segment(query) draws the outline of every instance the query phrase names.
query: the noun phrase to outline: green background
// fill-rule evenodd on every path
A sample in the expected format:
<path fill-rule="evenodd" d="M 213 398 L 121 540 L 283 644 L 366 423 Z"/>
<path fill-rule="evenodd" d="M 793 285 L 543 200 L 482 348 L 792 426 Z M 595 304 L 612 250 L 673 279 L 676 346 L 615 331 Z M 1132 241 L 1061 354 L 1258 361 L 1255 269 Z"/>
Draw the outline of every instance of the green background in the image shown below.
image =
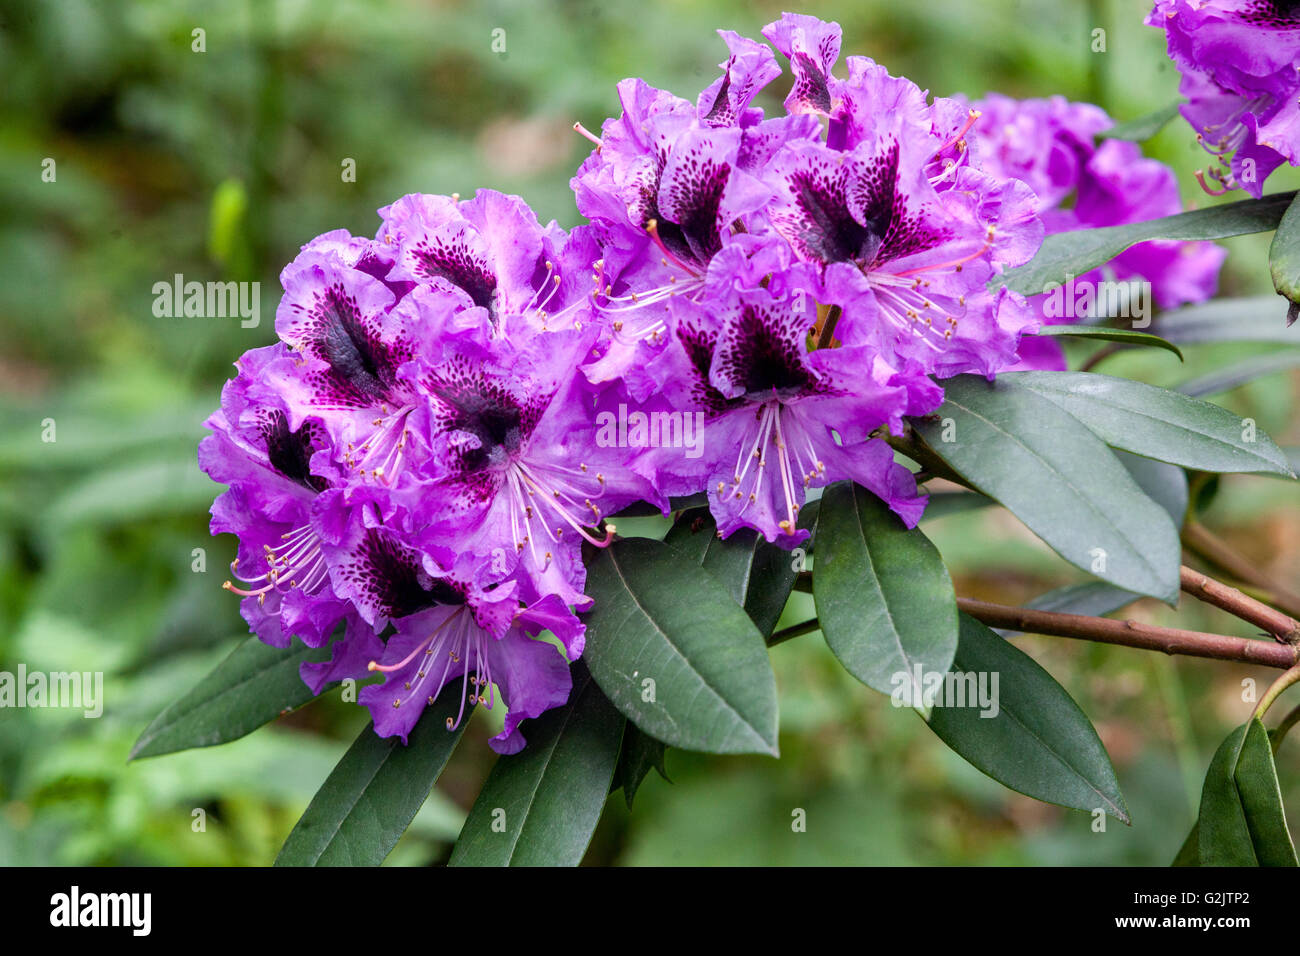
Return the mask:
<path fill-rule="evenodd" d="M 266 864 L 367 715 L 353 705 L 324 699 L 235 744 L 126 764 L 129 747 L 148 721 L 222 659 L 244 631 L 235 600 L 220 589 L 234 541 L 208 537 L 206 512 L 217 488 L 196 469 L 194 448 L 237 355 L 272 341 L 279 269 L 315 234 L 335 228 L 373 235 L 377 208 L 408 192 L 472 194 L 481 185 L 524 195 L 543 220 L 578 221 L 566 183 L 588 146 L 569 129 L 576 119 L 594 129 L 617 108 L 613 84 L 630 74 L 693 99 L 725 56 L 716 27 L 754 36 L 783 6 L 706 0 L 451 2 L 4 2 L 0 13 L 0 669 L 105 671 L 107 706 L 100 720 L 61 710 L 0 710 L 0 864 Z M 599 863 L 1167 864 L 1189 830 L 1205 767 L 1220 739 L 1249 715 L 1240 682 L 1266 672 L 1039 637 L 1017 641 L 1062 682 L 1094 721 L 1114 760 L 1135 825 L 1093 833 L 1090 818 L 1013 795 L 950 754 L 917 718 L 849 677 L 814 633 L 772 650 L 781 696 L 781 760 L 668 754 L 671 784 L 649 777 L 631 815 L 612 798 L 587 860 Z M 1179 80 L 1157 30 L 1141 25 L 1149 2 L 849 1 L 800 7 L 845 26 L 844 52 L 868 55 L 938 94 L 1063 95 L 1100 102 L 1123 121 L 1170 103 Z M 1080 577 L 1004 511 L 948 516 L 925 527 L 950 563 L 959 593 L 1014 603 Z M 1300 576 L 1300 511 L 1293 485 L 1250 476 L 1228 480 L 1205 520 L 1294 589 Z M 479 714 L 391 864 L 442 862 L 491 763 L 492 715 Z M 197 281 L 230 279 L 261 282 L 261 327 L 244 330 L 235 319 L 155 318 L 152 287 L 178 273 Z M 1295 375 L 1264 378 L 1224 399 L 1284 444 L 1297 445 Z M 1166 353 L 1121 357 L 1104 368 L 1167 385 L 1262 347 L 1190 348 L 1186 367 Z M 1187 125 L 1175 120 L 1147 149 L 1177 168 L 1185 202 L 1206 203 L 1190 174 L 1205 161 Z M 1267 236 L 1231 241 L 1224 293 L 1268 293 Z M 1300 812 L 1300 746 L 1283 747 L 1278 766 L 1290 812 Z M 1185 627 L 1247 633 L 1233 619 L 1185 603 L 1176 618 Z M 1175 620 L 1171 610 L 1143 603 L 1136 613 L 1159 623 Z M 1293 169 L 1270 180 L 1271 192 L 1298 185 Z M 791 832 L 794 809 L 807 810 L 807 833 Z M 1091 53 L 1095 27 L 1106 29 L 1106 53 Z M 787 624 L 812 613 L 797 594 Z M 191 51 L 193 29 L 205 30 L 206 53 Z M 41 179 L 45 158 L 56 160 L 56 182 Z M 55 420 L 57 441 L 41 441 L 44 420 Z M 206 572 L 193 572 L 194 548 L 205 549 Z M 763 106 L 777 105 L 786 79 L 777 81 Z M 347 158 L 355 160 L 356 182 L 340 177 Z M 499 28 L 507 51 L 492 50 Z"/>

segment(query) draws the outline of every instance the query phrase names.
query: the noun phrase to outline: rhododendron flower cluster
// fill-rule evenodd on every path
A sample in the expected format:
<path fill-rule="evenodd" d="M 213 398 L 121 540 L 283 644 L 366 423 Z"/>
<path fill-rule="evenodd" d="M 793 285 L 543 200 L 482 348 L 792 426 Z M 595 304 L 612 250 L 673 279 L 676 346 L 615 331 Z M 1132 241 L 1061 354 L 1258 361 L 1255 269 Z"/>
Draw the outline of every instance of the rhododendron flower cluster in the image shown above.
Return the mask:
<path fill-rule="evenodd" d="M 281 274 L 285 292 L 275 320 L 279 343 L 243 355 L 200 449 L 200 463 L 211 477 L 230 486 L 214 504 L 212 530 L 237 534 L 241 545 L 229 589 L 242 596 L 244 617 L 263 641 L 285 647 L 294 633 L 310 646 L 323 646 L 341 622 L 346 630 L 328 662 L 304 665 L 303 678 L 317 691 L 328 681 L 384 674 L 360 694 L 381 736 L 406 735 L 444 684 L 459 679 L 463 703 L 494 704 L 498 691 L 510 710 L 494 747 L 510 753 L 524 744 L 518 723 L 566 700 L 570 686 L 567 662 L 557 647 L 535 636 L 549 631 L 573 658 L 582 651 L 583 627 L 572 610 L 585 604 L 581 543 L 606 543 L 613 530 L 595 531 L 604 516 L 634 501 L 660 499 L 617 449 L 603 450 L 590 439 L 591 402 L 574 373 L 595 342 L 589 277 L 597 251 L 589 231 L 542 227 L 521 199 L 483 190 L 474 198 L 409 196 L 379 212 L 384 221 L 375 240 L 334 232 L 312 241 Z M 397 633 L 382 641 L 390 621 Z"/>
<path fill-rule="evenodd" d="M 231 582 L 250 627 L 267 644 L 325 646 L 341 627 L 328 661 L 302 665 L 309 686 L 381 675 L 360 694 L 380 735 L 405 737 L 445 685 L 459 686 L 461 708 L 503 703 L 509 711 L 493 747 L 508 754 L 525 745 L 519 724 L 567 700 L 570 661 L 584 651 L 585 553 L 614 539 L 610 516 L 639 501 L 668 512 L 671 497 L 705 494 L 722 537 L 746 527 L 790 548 L 808 536 L 798 519 L 810 489 L 849 478 L 875 493 L 911 527 L 927 501 L 883 437 L 943 402 L 942 378 L 966 372 L 991 377 L 1022 362 L 1021 338 L 1041 325 L 1040 309 L 992 279 L 1033 257 L 1045 232 L 1171 212 L 1177 197 L 1166 171 L 1118 142 L 1093 149 L 1092 136 L 1110 122 L 1092 107 L 936 98 L 860 55 L 839 62 L 839 26 L 789 13 L 762 30 L 767 43 L 720 31 L 728 52 L 719 76 L 692 102 L 633 78 L 618 84 L 621 113 L 586 135 L 594 147 L 571 181 L 578 209 L 590 222 L 571 231 L 540 223 L 522 199 L 483 189 L 473 197 L 409 195 L 383 209 L 375 239 L 334 232 L 313 239 L 283 272 L 276 344 L 244 354 L 199 449 L 204 471 L 228 487 L 213 507 L 212 531 L 240 539 Z M 1119 267 L 1158 282 L 1167 303 L 1207 294 L 1220 260 L 1206 249 L 1187 259 L 1153 243 L 1130 251 Z M 783 110 L 769 117 L 754 99 L 786 72 Z"/>
<path fill-rule="evenodd" d="M 752 100 L 781 74 L 776 52 L 762 43 L 722 30 L 730 54 L 719 77 L 694 103 L 631 78 L 618 85 L 623 115 L 606 121 L 572 183 L 579 209 L 600 231 L 602 248 L 596 303 L 604 327 L 597 358 L 583 370 L 604 403 L 640 402 L 662 411 L 704 412 L 704 454 L 693 460 L 662 446 L 633 457 L 632 465 L 669 496 L 705 491 L 722 535 L 748 526 L 788 546 L 808 536 L 796 523 L 808 488 L 850 478 L 875 492 L 911 526 L 919 519 L 925 499 L 876 431 L 900 428 L 902 416 L 931 412 L 943 397 L 933 379 L 968 371 L 991 375 L 1015 362 L 1019 337 L 1038 322 L 1019 295 L 986 291 L 994 274 L 1030 259 L 1042 239 L 1035 198 L 1024 182 L 979 168 L 965 139 L 979 116 L 955 99 L 936 99 L 865 57 L 849 57 L 839 77 L 840 28 L 812 17 L 788 14 L 762 31 L 793 73 L 783 115 L 768 117 Z"/>
<path fill-rule="evenodd" d="M 1208 175 L 1224 189 L 1242 188 L 1259 199 L 1265 179 L 1281 164 L 1300 165 L 1300 5 L 1290 0 L 1158 0 L 1146 23 L 1166 30 L 1168 53 L 1182 73 L 1181 92 L 1187 99 L 1180 112 L 1197 131 L 1200 142 L 1217 160 Z"/>

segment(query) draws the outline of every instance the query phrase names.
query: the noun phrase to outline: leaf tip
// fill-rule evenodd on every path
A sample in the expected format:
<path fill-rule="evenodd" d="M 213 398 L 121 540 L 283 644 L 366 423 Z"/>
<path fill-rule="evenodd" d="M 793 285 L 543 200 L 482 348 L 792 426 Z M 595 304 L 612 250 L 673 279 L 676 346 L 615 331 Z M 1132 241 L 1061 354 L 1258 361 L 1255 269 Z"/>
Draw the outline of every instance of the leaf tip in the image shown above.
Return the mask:
<path fill-rule="evenodd" d="M 153 741 L 142 736 L 132 747 L 125 762 L 130 763 L 140 758 L 151 756 L 149 749 Z"/>

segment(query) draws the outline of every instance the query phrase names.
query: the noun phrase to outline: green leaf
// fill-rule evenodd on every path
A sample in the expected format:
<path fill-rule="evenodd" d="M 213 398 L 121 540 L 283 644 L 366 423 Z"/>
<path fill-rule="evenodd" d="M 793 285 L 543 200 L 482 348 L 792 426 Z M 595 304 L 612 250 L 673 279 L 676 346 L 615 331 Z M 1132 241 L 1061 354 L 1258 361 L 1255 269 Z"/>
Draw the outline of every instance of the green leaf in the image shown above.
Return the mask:
<path fill-rule="evenodd" d="M 1194 824 L 1188 836 L 1172 862 L 1170 867 L 1200 867 L 1199 848 L 1199 824 Z"/>
<path fill-rule="evenodd" d="M 1170 341 L 1180 345 L 1241 341 L 1257 341 L 1300 346 L 1300 330 L 1287 325 L 1285 303 L 1273 296 L 1213 300 L 1165 312 L 1155 321 L 1155 332 Z"/>
<path fill-rule="evenodd" d="M 912 423 L 931 449 L 977 489 L 1000 502 L 1065 559 L 1117 586 L 1173 603 L 1177 597 L 1181 549 L 1176 528 L 1162 508 L 1147 497 L 1099 437 L 1053 402 L 1011 383 L 1012 376 L 1003 375 L 993 384 L 977 376 L 960 376 L 944 381 L 946 400 L 935 415 Z M 943 424 L 950 418 L 951 430 Z"/>
<path fill-rule="evenodd" d="M 1093 616 L 1103 616 L 1142 599 L 1140 595 L 1097 580 L 1061 587 L 1045 593 L 1028 602 L 1027 607 L 1039 610 Z"/>
<path fill-rule="evenodd" d="M 451 866 L 577 866 L 581 861 L 601 815 L 619 757 L 625 719 L 604 696 L 581 662 L 572 665 L 573 687 L 569 702 L 523 724 L 528 743 L 518 754 L 499 757 L 470 812 L 450 858 Z"/>
<path fill-rule="evenodd" d="M 1249 358 L 1186 381 L 1176 387 L 1178 391 L 1192 397 L 1201 398 L 1229 391 L 1254 380 L 1300 366 L 1300 350 Z"/>
<path fill-rule="evenodd" d="M 918 667 L 922 673 L 946 673 L 957 645 L 956 603 L 952 583 L 937 549 L 919 529 L 909 529 L 877 496 L 847 480 L 830 486 L 824 492 L 818 520 L 818 557 L 812 584 L 818 619 L 828 645 L 846 669 L 862 682 L 883 693 L 891 694 L 901 679 L 912 680 Z"/>
<path fill-rule="evenodd" d="M 716 524 L 707 506 L 685 511 L 664 538 L 664 542 L 696 561 L 726 586 L 733 600 L 744 608 L 765 638 L 772 633 L 783 611 L 797 576 L 796 561 L 791 552 L 768 542 L 754 530 L 746 528 L 735 530 L 726 540 L 718 538 Z"/>
<path fill-rule="evenodd" d="M 1115 455 L 1144 493 L 1163 508 L 1180 530 L 1185 520 L 1189 498 L 1189 489 L 1186 474 L 1182 468 L 1168 463 L 1115 449 Z"/>
<path fill-rule="evenodd" d="M 1111 762 L 1092 724 L 1065 690 L 1031 658 L 973 618 L 960 614 L 960 638 L 951 673 L 984 677 L 989 696 L 996 704 L 996 713 L 986 718 L 967 692 L 966 706 L 934 706 L 927 724 L 952 749 L 979 770 L 1013 790 L 1050 803 L 1085 811 L 1100 809 L 1126 823 L 1130 820 Z M 959 686 L 972 687 L 972 677 L 967 677 Z"/>
<path fill-rule="evenodd" d="M 218 666 L 195 687 L 160 713 L 141 734 L 131 752 L 129 759 L 156 756 L 192 748 L 218 745 L 241 737 L 312 700 L 314 696 L 298 674 L 302 662 L 328 660 L 331 652 L 329 646 L 313 649 L 296 642 L 288 648 L 271 647 L 251 636 L 233 650 Z"/>
<path fill-rule="evenodd" d="M 1050 284 L 1064 284 L 1069 277 L 1083 275 L 1112 259 L 1134 244 L 1153 239 L 1178 240 L 1209 240 L 1274 230 L 1296 194 L 1291 192 L 1225 204 L 1132 224 L 1066 232 L 1047 236 L 1039 251 L 1031 261 L 992 280 L 991 286 L 1005 283 L 1013 290 L 1027 296 L 1042 294 Z"/>
<path fill-rule="evenodd" d="M 1038 330 L 1037 335 L 1052 337 L 1072 337 L 1112 341 L 1137 346 L 1153 347 L 1167 350 L 1178 356 L 1181 362 L 1184 358 L 1180 349 L 1172 343 L 1158 336 L 1138 331 L 1094 326 L 1066 325 L 1045 325 Z"/>
<path fill-rule="evenodd" d="M 999 376 L 999 384 L 1027 389 L 1055 403 L 1108 444 L 1133 453 L 1186 467 L 1213 472 L 1264 472 L 1294 477 L 1284 454 L 1267 435 L 1244 427 L 1241 418 L 1221 407 L 1180 393 L 1121 378 L 1082 372 L 1018 372 Z"/>
<path fill-rule="evenodd" d="M 812 489 L 819 497 L 807 501 L 799 511 L 796 526 L 809 531 L 811 535 L 800 545 L 808 555 L 815 551 L 816 525 L 821 503 L 820 496 L 822 489 Z"/>
<path fill-rule="evenodd" d="M 641 729 L 673 747 L 719 753 L 777 753 L 777 704 L 775 680 L 761 633 L 720 582 L 668 544 L 643 538 L 618 539 L 589 564 L 586 591 L 595 603 L 584 619 L 587 627 L 584 657 L 597 683 L 614 704 Z"/>
<path fill-rule="evenodd" d="M 651 769 L 655 769 L 663 779 L 668 780 L 665 763 L 666 748 L 664 744 L 640 730 L 628 721 L 624 734 L 620 756 L 611 790 L 622 788 L 628 809 L 632 808 L 635 794 Z"/>
<path fill-rule="evenodd" d="M 1270 270 L 1275 290 L 1289 301 L 1288 325 L 1293 324 L 1300 315 L 1300 199 L 1295 199 L 1283 216 L 1272 241 L 1269 254 Z"/>
<path fill-rule="evenodd" d="M 1177 116 L 1183 101 L 1179 100 L 1165 107 L 1133 120 L 1118 124 L 1100 133 L 1099 139 L 1119 139 L 1137 142 L 1142 142 L 1152 138 L 1172 120 Z"/>
<path fill-rule="evenodd" d="M 1280 790 L 1268 734 L 1261 722 L 1253 717 L 1250 722 L 1234 730 L 1220 746 L 1211 762 L 1202 791 L 1197 840 L 1200 864 L 1204 866 L 1297 866 L 1297 858 L 1284 815 Z"/>
<path fill-rule="evenodd" d="M 446 723 L 460 712 L 463 691 L 460 682 L 452 681 L 444 687 L 434 704 L 428 706 L 403 744 L 398 737 L 379 738 L 371 723 L 366 726 L 325 781 L 290 834 L 275 861 L 275 866 L 378 866 L 385 859 L 422 806 L 456 746 L 473 712 L 469 703 L 456 730 L 448 730 Z"/>

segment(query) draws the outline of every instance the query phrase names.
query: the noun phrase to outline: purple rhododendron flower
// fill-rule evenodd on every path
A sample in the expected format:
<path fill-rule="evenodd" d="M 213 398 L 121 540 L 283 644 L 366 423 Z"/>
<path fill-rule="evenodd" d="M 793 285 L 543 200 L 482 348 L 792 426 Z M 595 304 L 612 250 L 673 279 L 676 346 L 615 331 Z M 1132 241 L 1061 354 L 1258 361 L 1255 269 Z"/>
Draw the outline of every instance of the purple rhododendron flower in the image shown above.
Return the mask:
<path fill-rule="evenodd" d="M 779 75 L 781 71 L 770 49 L 765 45 L 741 36 L 732 31 L 722 30 L 718 32 L 727 45 L 730 55 L 728 59 L 719 65 L 723 71 L 722 76 L 702 92 L 697 101 L 697 115 L 710 126 L 734 126 L 744 117 L 756 93 Z M 754 118 L 761 118 L 761 111 L 755 111 Z"/>
<path fill-rule="evenodd" d="M 1143 157 L 1137 144 L 1109 138 L 1096 145 L 1095 137 L 1114 123 L 1100 107 L 1056 98 L 1020 101 L 993 93 L 974 105 L 981 115 L 971 135 L 983 168 L 1025 181 L 1038 196 L 1038 212 L 1049 234 L 1139 222 L 1183 211 L 1174 171 L 1158 161 Z M 1203 301 L 1213 296 L 1226 250 L 1210 242 L 1147 241 L 1128 248 L 1102 268 L 1071 279 L 1068 288 L 1030 299 L 1044 324 L 1065 324 L 1092 317 L 1077 312 L 1071 290 L 1104 290 L 1102 283 L 1150 282 L 1150 304 L 1165 308 Z M 1048 338 L 1029 337 L 1021 341 L 1020 352 L 1024 368 L 1065 368 L 1060 347 Z"/>
<path fill-rule="evenodd" d="M 1143 157 L 1137 144 L 1120 140 L 1105 140 L 1088 163 L 1085 176 L 1081 179 L 1073 211 L 1079 228 L 1092 228 L 1138 222 L 1184 212 L 1173 171 L 1162 162 Z M 1154 240 L 1134 245 L 1114 258 L 1105 268 L 1120 280 L 1136 276 L 1150 281 L 1156 306 L 1163 309 L 1210 299 L 1217 290 L 1218 274 L 1227 253 L 1225 249 L 1211 242 L 1178 242 Z"/>
<path fill-rule="evenodd" d="M 586 604 L 580 544 L 607 545 L 614 534 L 602 517 L 633 501 L 661 499 L 621 451 L 594 444 L 595 392 L 579 368 L 589 357 L 597 326 L 589 321 L 598 244 L 590 230 L 542 226 L 519 198 L 483 190 L 473 198 L 410 195 L 380 211 L 383 223 L 375 240 L 332 231 L 309 243 L 281 275 L 285 293 L 277 313 L 278 344 L 243 355 L 199 450 L 201 467 L 228 487 L 213 506 L 212 530 L 240 538 L 233 584 L 250 626 L 265 642 L 286 647 L 295 633 L 311 646 L 323 646 L 341 626 L 330 660 L 302 665 L 302 677 L 316 692 L 331 681 L 386 673 L 387 681 L 362 692 L 380 734 L 406 736 L 426 701 L 459 678 L 462 703 L 507 704 L 506 730 L 492 745 L 508 753 L 524 745 L 517 724 L 568 698 L 567 655 L 535 636 L 546 630 L 560 639 L 570 660 L 582 654 L 582 630 L 572 606 Z M 394 681 L 420 689 L 404 709 L 392 705 Z M 438 675 L 411 654 L 416 646 L 438 657 Z"/>
<path fill-rule="evenodd" d="M 838 59 L 841 45 L 841 31 L 838 24 L 824 22 L 812 16 L 786 13 L 781 20 L 764 26 L 762 33 L 789 60 L 795 82 L 785 101 L 787 112 L 794 113 L 812 112 L 829 115 L 834 103 L 831 88 L 831 71 Z"/>
<path fill-rule="evenodd" d="M 444 685 L 461 680 L 461 707 L 457 717 L 447 719 L 448 730 L 459 726 L 466 704 L 492 707 L 498 691 L 508 707 L 504 730 L 490 742 L 502 754 L 516 753 L 525 743 L 518 724 L 566 701 L 572 685 L 567 662 L 556 647 L 532 636 L 550 629 L 576 658 L 582 651 L 582 627 L 558 598 L 551 596 L 521 608 L 512 582 L 484 588 L 472 560 L 461 559 L 452 573 L 427 564 L 436 581 L 441 600 L 435 605 L 403 618 L 383 649 L 382 658 L 366 666 L 385 675 L 384 683 L 364 687 L 358 701 L 369 709 L 379 736 L 400 736 L 404 743 L 426 705 L 433 702 Z"/>
<path fill-rule="evenodd" d="M 599 387 L 604 414 L 624 405 L 651 417 L 704 415 L 702 446 L 694 457 L 648 442 L 636 445 L 635 465 L 666 495 L 707 491 L 722 535 L 744 525 L 790 547 L 805 534 L 795 527 L 806 489 L 849 476 L 875 491 L 912 525 L 925 502 L 876 429 L 900 429 L 903 415 L 929 413 L 943 398 L 933 379 L 971 371 L 989 376 L 1017 362 L 1021 336 L 1039 325 L 1036 312 L 1011 290 L 987 291 L 993 276 L 1032 257 L 1043 237 L 1032 190 L 1012 175 L 981 169 L 966 142 L 977 116 L 957 100 L 936 99 L 864 57 L 847 58 L 847 80 L 834 75 L 840 48 L 840 27 L 808 16 L 788 14 L 762 31 L 789 64 L 794 77 L 784 116 L 769 118 L 751 104 L 754 94 L 777 76 L 774 54 L 761 44 L 722 30 L 730 56 L 695 104 L 631 78 L 618 85 L 622 116 L 604 121 L 592 152 L 572 182 L 579 208 L 599 231 L 602 248 L 594 300 L 601 325 L 586 377 Z"/>
<path fill-rule="evenodd" d="M 608 382 L 628 373 L 639 360 L 638 344 L 662 345 L 668 332 L 667 300 L 683 295 L 699 298 L 708 284 L 725 285 L 731 278 L 726 267 L 744 262 L 744 258 L 717 256 L 734 245 L 752 253 L 757 243 L 748 231 L 733 226 L 747 223 L 771 198 L 770 190 L 759 177 L 765 165 L 785 141 L 817 134 L 815 118 L 785 117 L 764 122 L 761 110 L 745 108 L 760 82 L 768 82 L 777 66 L 769 50 L 765 59 L 751 48 L 762 46 L 724 33 L 733 51 L 722 80 L 700 97 L 700 107 L 631 78 L 618 84 L 623 116 L 605 122 L 597 150 L 581 166 L 572 183 L 578 207 L 601 231 L 603 248 L 597 280 L 610 336 L 600 361 L 587 367 L 592 382 Z M 715 103 L 725 94 L 730 105 L 719 111 Z M 704 109 L 711 95 L 714 105 Z"/>
<path fill-rule="evenodd" d="M 1259 199 L 1265 179 L 1281 164 L 1300 165 L 1300 18 L 1300 5 L 1284 0 L 1158 0 L 1146 23 L 1166 30 L 1168 52 L 1183 75 L 1180 91 L 1188 100 L 1179 110 L 1198 133 L 1198 139 L 1220 164 L 1208 174 L 1225 189 L 1242 188 Z"/>
<path fill-rule="evenodd" d="M 867 343 L 885 354 L 905 357 L 943 377 L 969 370 L 989 374 L 1013 360 L 1018 336 L 1034 323 L 1017 298 L 991 297 L 984 289 L 995 272 L 1028 261 L 1041 242 L 1042 228 L 1035 213 L 1033 193 L 1018 179 L 992 176 L 974 166 L 964 138 L 977 118 L 951 100 L 928 101 L 926 94 L 908 81 L 894 77 L 865 57 L 850 57 L 847 81 L 830 78 L 834 106 L 825 143 L 802 141 L 783 150 L 771 163 L 775 197 L 770 212 L 772 226 L 813 269 L 808 291 L 820 303 L 838 306 L 843 314 L 836 331 L 845 343 Z"/>
<path fill-rule="evenodd" d="M 1114 124 L 1104 110 L 1092 104 L 1072 102 L 1059 95 L 1047 98 L 1019 100 L 992 92 L 973 106 L 981 115 L 972 139 L 982 167 L 1001 175 L 1012 176 L 1026 183 L 1038 198 L 1040 212 L 1048 231 L 1057 231 L 1051 218 L 1053 212 L 1076 190 L 1088 161 L 1094 153 L 1096 136 Z"/>
<path fill-rule="evenodd" d="M 943 399 L 940 388 L 923 375 L 900 373 L 863 345 L 809 350 L 808 339 L 818 318 L 811 298 L 794 289 L 782 293 L 760 288 L 733 294 L 728 301 L 714 301 L 708 310 L 684 307 L 676 325 L 677 342 L 656 361 L 655 373 L 663 377 L 663 390 L 651 407 L 652 416 L 663 406 L 697 417 L 701 424 L 699 457 L 684 456 L 678 448 L 659 447 L 644 454 L 640 463 L 669 495 L 706 490 L 719 533 L 724 538 L 740 527 L 754 528 L 771 540 L 791 548 L 809 535 L 795 525 L 809 489 L 850 478 L 876 493 L 912 527 L 926 506 L 909 469 L 895 462 L 891 447 L 871 432 L 884 425 L 900 430 L 902 415 L 929 411 Z"/>
<path fill-rule="evenodd" d="M 526 601 L 553 594 L 582 607 L 591 602 L 581 593 L 586 574 L 580 557 L 582 541 L 602 547 L 613 538 L 611 528 L 598 538 L 585 529 L 599 525 L 603 517 L 639 500 L 659 500 L 652 485 L 628 467 L 624 450 L 597 446 L 592 423 L 594 408 L 585 379 L 576 371 L 590 351 L 592 335 L 585 331 L 531 333 L 526 329 L 509 336 L 491 336 L 481 330 L 462 334 L 445 346 L 446 358 L 421 370 L 416 389 L 423 399 L 426 442 L 432 451 L 416 479 L 404 491 L 416 521 L 431 532 L 492 560 L 500 569 L 518 567 L 517 581 Z"/>
<path fill-rule="evenodd" d="M 585 135 L 596 147 L 571 180 L 577 207 L 591 222 L 571 231 L 540 223 L 522 199 L 485 189 L 471 198 L 411 194 L 383 208 L 373 240 L 338 230 L 312 240 L 284 270 L 274 345 L 245 354 L 199 449 L 202 468 L 229 487 L 213 506 L 212 531 L 239 537 L 235 591 L 251 628 L 267 643 L 331 644 L 331 659 L 302 665 L 301 676 L 316 693 L 333 681 L 383 676 L 360 693 L 379 734 L 404 739 L 445 686 L 461 696 L 456 728 L 471 705 L 506 704 L 505 730 L 491 744 L 505 754 L 525 745 L 519 724 L 565 702 L 571 689 L 568 664 L 584 651 L 585 548 L 609 546 L 616 530 L 604 519 L 639 501 L 668 511 L 668 497 L 706 492 L 721 536 L 748 527 L 790 548 L 807 536 L 797 521 L 811 489 L 850 479 L 873 491 L 912 527 L 927 501 L 885 438 L 943 402 L 942 378 L 967 372 L 990 377 L 1020 361 L 1021 338 L 1042 320 L 1022 297 L 989 281 L 1035 254 L 1047 218 L 1097 224 L 1151 209 L 1129 195 L 1172 185 L 1121 149 L 1091 150 L 1099 111 L 1054 102 L 988 163 L 981 163 L 979 114 L 959 100 L 931 97 L 865 57 L 849 57 L 839 77 L 839 25 L 789 13 L 762 31 L 772 45 L 720 30 L 728 54 L 717 78 L 692 101 L 629 78 L 617 86 L 622 114 Z M 754 98 L 781 75 L 780 56 L 794 76 L 781 115 L 767 117 Z M 1190 297 L 1197 278 L 1184 276 L 1169 294 Z"/>
<path fill-rule="evenodd" d="M 246 588 L 227 583 L 228 589 L 244 598 L 241 610 L 253 631 L 269 645 L 285 647 L 296 632 L 309 646 L 321 646 L 349 608 L 331 592 L 317 525 L 317 503 L 330 482 L 311 471 L 311 459 L 325 445 L 323 430 L 313 421 L 291 429 L 287 412 L 264 381 L 266 368 L 284 355 L 283 345 L 246 352 L 238 364 L 241 373 L 224 387 L 222 407 L 205 423 L 213 432 L 199 444 L 199 463 L 207 475 L 229 486 L 212 505 L 212 532 L 237 534 L 241 545 L 233 569 Z"/>

